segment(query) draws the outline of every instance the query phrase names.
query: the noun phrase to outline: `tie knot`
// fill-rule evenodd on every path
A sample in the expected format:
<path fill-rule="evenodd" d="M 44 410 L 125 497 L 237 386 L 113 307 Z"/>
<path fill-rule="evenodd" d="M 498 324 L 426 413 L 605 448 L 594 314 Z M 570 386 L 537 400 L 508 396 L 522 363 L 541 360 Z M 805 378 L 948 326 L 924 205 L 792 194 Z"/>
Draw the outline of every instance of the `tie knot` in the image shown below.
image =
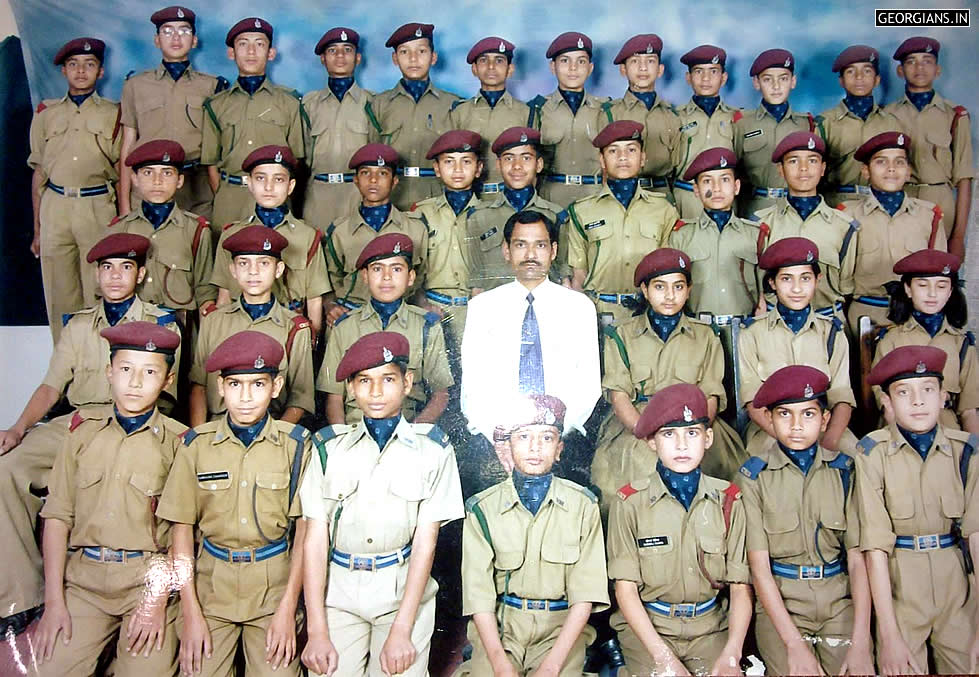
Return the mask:
<path fill-rule="evenodd" d="M 532 293 L 528 293 L 527 297 L 526 297 L 528 304 L 532 304 L 534 300 L 533 294 Z"/>

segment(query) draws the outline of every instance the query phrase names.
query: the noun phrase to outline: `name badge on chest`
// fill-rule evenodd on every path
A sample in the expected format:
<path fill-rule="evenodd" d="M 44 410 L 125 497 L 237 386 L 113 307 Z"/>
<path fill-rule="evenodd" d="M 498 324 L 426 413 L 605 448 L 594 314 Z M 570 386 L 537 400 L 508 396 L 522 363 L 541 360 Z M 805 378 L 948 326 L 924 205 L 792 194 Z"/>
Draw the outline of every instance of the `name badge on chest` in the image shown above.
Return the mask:
<path fill-rule="evenodd" d="M 212 472 L 198 473 L 197 478 L 199 482 L 205 482 L 230 479 L 230 473 L 227 471 L 216 471 Z"/>
<path fill-rule="evenodd" d="M 597 221 L 591 222 L 584 225 L 584 228 L 586 231 L 603 226 L 607 222 L 603 219 Z"/>
<path fill-rule="evenodd" d="M 638 547 L 643 548 L 664 546 L 669 545 L 670 541 L 669 536 L 653 536 L 655 537 L 638 538 L 637 543 Z"/>

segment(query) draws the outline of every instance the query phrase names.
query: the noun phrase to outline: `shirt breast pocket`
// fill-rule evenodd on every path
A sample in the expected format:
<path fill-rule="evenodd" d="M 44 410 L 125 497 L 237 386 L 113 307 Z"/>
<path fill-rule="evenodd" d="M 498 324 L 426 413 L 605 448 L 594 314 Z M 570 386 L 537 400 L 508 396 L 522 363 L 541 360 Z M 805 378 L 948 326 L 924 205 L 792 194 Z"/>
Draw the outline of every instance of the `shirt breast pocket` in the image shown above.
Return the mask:
<path fill-rule="evenodd" d="M 885 502 L 887 507 L 887 511 L 893 521 L 912 519 L 916 513 L 914 496 L 910 492 L 906 482 L 893 484 L 887 482 L 887 478 L 885 476 Z"/>
<path fill-rule="evenodd" d="M 166 478 L 165 474 L 145 473 L 132 473 L 129 482 L 130 486 L 141 496 L 150 498 L 157 497 L 162 494 Z"/>
<path fill-rule="evenodd" d="M 138 117 L 163 113 L 167 102 L 167 98 L 163 96 L 135 96 L 135 107 Z"/>
<path fill-rule="evenodd" d="M 703 552 L 704 568 L 714 583 L 720 583 L 726 581 L 727 577 L 726 566 L 726 545 L 723 533 L 718 533 L 705 527 L 698 535 L 698 549 Z"/>
<path fill-rule="evenodd" d="M 172 252 L 157 252 L 163 256 L 159 257 L 160 270 L 156 274 L 163 277 L 160 281 L 164 290 L 167 305 L 173 305 L 178 307 L 190 305 L 194 302 L 194 291 L 191 270 L 192 266 L 190 260 L 174 256 Z"/>
<path fill-rule="evenodd" d="M 288 501 L 289 475 L 283 472 L 257 472 L 255 482 L 255 508 L 259 514 L 268 515 L 275 519 L 283 519 L 287 517 L 289 509 Z"/>
<path fill-rule="evenodd" d="M 186 100 L 185 110 L 185 114 L 190 125 L 196 129 L 201 129 L 203 121 L 203 104 L 206 97 L 200 96 L 188 96 Z"/>
<path fill-rule="evenodd" d="M 524 559 L 524 552 L 519 550 L 501 551 L 495 553 L 494 564 L 494 568 L 500 571 L 506 571 L 511 572 L 517 570 L 522 566 Z"/>
<path fill-rule="evenodd" d="M 672 580 L 676 559 L 679 555 L 680 549 L 677 543 L 675 534 L 666 535 L 640 536 L 637 541 L 641 577 L 645 583 L 661 582 L 665 579 Z"/>
<path fill-rule="evenodd" d="M 750 154 L 765 150 L 768 145 L 769 137 L 763 130 L 759 129 L 747 132 L 743 136 L 743 150 L 745 154 Z"/>
<path fill-rule="evenodd" d="M 48 141 L 65 135 L 69 127 L 69 120 L 67 116 L 61 115 L 54 117 L 45 127 L 45 140 Z"/>
<path fill-rule="evenodd" d="M 587 221 L 582 218 L 582 228 L 588 241 L 597 243 L 610 238 L 614 235 L 614 230 L 612 225 L 603 218 Z"/>
<path fill-rule="evenodd" d="M 257 130 L 260 134 L 264 131 L 278 134 L 274 138 L 282 138 L 284 144 L 284 132 L 290 123 L 283 110 L 273 107 L 263 113 L 253 118 L 257 126 Z M 262 142 L 269 142 L 267 138 Z"/>
<path fill-rule="evenodd" d="M 926 132 L 925 137 L 927 143 L 931 145 L 933 158 L 944 167 L 951 168 L 953 159 L 951 147 L 952 139 L 950 131 L 942 129 L 934 129 Z"/>
<path fill-rule="evenodd" d="M 101 468 L 90 468 L 78 467 L 75 474 L 75 500 L 74 511 L 76 515 L 87 514 L 97 514 L 99 510 L 98 503 L 104 473 Z"/>
<path fill-rule="evenodd" d="M 91 118 L 87 121 L 86 126 L 87 130 L 100 139 L 100 145 L 104 142 L 111 143 L 115 128 L 114 117 L 113 119 L 98 117 L 100 118 Z"/>
<path fill-rule="evenodd" d="M 559 539 L 555 539 L 552 541 L 546 540 L 542 543 L 541 556 L 542 560 L 552 563 L 557 564 L 567 565 L 576 563 L 580 558 L 580 543 L 567 543 Z"/>
<path fill-rule="evenodd" d="M 390 481 L 388 490 L 391 497 L 391 505 L 392 511 L 390 515 L 391 520 L 396 523 L 406 524 L 408 533 L 413 533 L 417 522 L 418 511 L 420 503 L 427 498 L 429 493 L 421 476 L 416 474 L 415 476 L 406 476 L 394 478 Z M 402 519 L 398 519 L 398 512 L 402 515 Z"/>
<path fill-rule="evenodd" d="M 484 229 L 479 227 L 480 232 L 477 234 L 480 251 L 486 252 L 500 249 L 504 239 L 502 226 L 494 226 Z"/>
<path fill-rule="evenodd" d="M 198 473 L 198 494 L 199 502 L 203 510 L 230 513 L 234 511 L 235 498 L 231 493 L 232 480 L 228 472 L 214 472 L 212 473 Z"/>
<path fill-rule="evenodd" d="M 769 555 L 774 558 L 783 558 L 799 555 L 805 552 L 805 536 L 800 528 L 800 518 L 797 512 L 790 510 L 765 510 L 762 515 L 762 523 L 768 539 Z"/>

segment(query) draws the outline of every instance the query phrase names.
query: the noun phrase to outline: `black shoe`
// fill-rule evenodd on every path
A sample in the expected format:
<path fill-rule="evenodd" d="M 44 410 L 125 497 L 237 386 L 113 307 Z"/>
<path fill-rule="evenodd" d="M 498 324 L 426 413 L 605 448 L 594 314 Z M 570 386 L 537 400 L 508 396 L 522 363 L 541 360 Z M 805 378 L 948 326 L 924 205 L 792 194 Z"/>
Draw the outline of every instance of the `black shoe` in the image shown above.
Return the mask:
<path fill-rule="evenodd" d="M 15 636 L 21 634 L 32 622 L 43 614 L 44 608 L 44 604 L 40 605 L 6 617 L 0 618 L 0 637 L 4 638 L 9 637 L 11 632 Z"/>
<path fill-rule="evenodd" d="M 612 670 L 615 671 L 626 665 L 620 642 L 614 637 L 601 645 L 601 651 L 604 656 L 606 665 Z"/>
<path fill-rule="evenodd" d="M 583 670 L 586 673 L 590 673 L 599 674 L 605 663 L 605 657 L 598 644 L 596 643 L 586 647 L 586 658 Z"/>

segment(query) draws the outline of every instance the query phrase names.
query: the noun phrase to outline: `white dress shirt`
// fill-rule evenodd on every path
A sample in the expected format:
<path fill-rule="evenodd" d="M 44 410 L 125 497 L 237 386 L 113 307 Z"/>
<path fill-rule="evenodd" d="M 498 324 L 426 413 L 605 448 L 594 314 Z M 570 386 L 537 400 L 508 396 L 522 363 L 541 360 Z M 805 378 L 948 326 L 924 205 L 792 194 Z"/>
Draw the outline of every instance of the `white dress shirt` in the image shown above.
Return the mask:
<path fill-rule="evenodd" d="M 527 294 L 532 292 L 517 280 L 477 295 L 469 303 L 462 345 L 461 408 L 468 420 L 470 431 L 483 433 L 491 442 L 495 426 L 508 424 L 506 409 L 520 398 L 519 369 L 522 324 L 528 307 Z M 564 429 L 575 428 L 581 431 L 601 394 L 597 320 L 594 304 L 583 294 L 545 280 L 532 290 L 541 343 L 546 394 L 560 398 L 567 407 Z"/>

